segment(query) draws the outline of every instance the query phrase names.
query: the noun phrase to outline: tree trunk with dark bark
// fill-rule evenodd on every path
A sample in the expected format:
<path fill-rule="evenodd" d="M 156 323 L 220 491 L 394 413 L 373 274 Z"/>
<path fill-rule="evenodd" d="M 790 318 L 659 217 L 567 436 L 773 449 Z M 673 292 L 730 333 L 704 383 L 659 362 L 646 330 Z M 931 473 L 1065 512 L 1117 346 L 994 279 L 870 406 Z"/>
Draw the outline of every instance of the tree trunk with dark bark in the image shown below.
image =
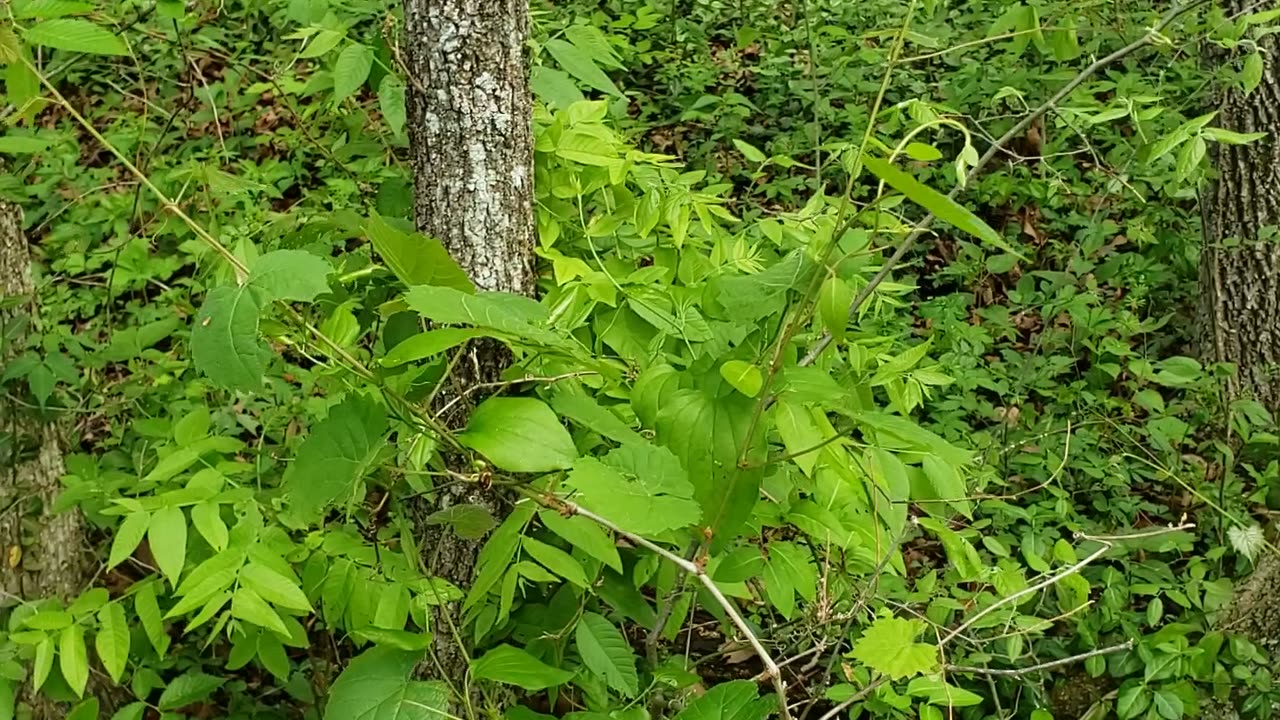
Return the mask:
<path fill-rule="evenodd" d="M 1200 267 L 1200 347 L 1204 361 L 1235 363 L 1238 373 L 1227 382 L 1229 398 L 1255 398 L 1280 419 L 1280 239 L 1265 228 L 1280 228 L 1280 68 L 1274 63 L 1280 46 L 1276 35 L 1267 35 L 1261 42 L 1267 64 L 1261 84 L 1248 96 L 1236 89 L 1226 89 L 1221 96 L 1215 125 L 1242 133 L 1265 132 L 1264 139 L 1245 145 L 1213 144 L 1211 159 L 1217 176 L 1202 198 L 1204 241 Z M 1280 558 L 1264 551 L 1252 576 L 1237 588 L 1236 595 L 1220 626 L 1224 631 L 1242 634 L 1272 653 L 1272 658 L 1280 657 Z M 1205 718 L 1238 718 L 1234 703 L 1223 701 L 1205 710 Z M 1249 0 L 1226 0 L 1228 13 L 1245 12 Z"/>
<path fill-rule="evenodd" d="M 415 179 L 415 215 L 419 230 L 440 240 L 480 289 L 532 295 L 536 287 L 533 266 L 534 224 L 532 210 L 532 111 L 524 49 L 528 30 L 528 0 L 405 0 L 406 52 L 410 82 L 408 124 Z M 465 589 L 470 584 L 481 541 L 460 539 L 441 525 L 424 527 L 423 556 L 429 571 Z M 474 384 L 496 381 L 509 362 L 509 352 L 496 342 L 474 341 L 452 373 L 452 388 L 440 396 L 455 396 Z M 461 619 L 455 606 L 435 615 L 434 661 L 424 668 L 425 674 L 458 681 L 466 671 L 466 655 L 454 640 L 449 623 L 460 629 Z M 437 507 L 474 502 L 498 513 L 501 500 L 487 489 L 455 486 L 435 499 Z M 464 423 L 466 408 L 446 420 L 455 428 Z"/>
<path fill-rule="evenodd" d="M 0 398 L 0 539 L 3 543 L 3 606 L 46 598 L 66 600 L 78 596 L 88 579 L 90 555 L 84 542 L 82 518 L 78 511 L 51 512 L 64 470 L 56 427 L 11 392 Z M 17 207 L 0 201 L 0 299 L 18 299 L 16 306 L 0 306 L 0 337 L 12 337 L 7 331 L 22 328 L 15 336 L 20 339 L 38 326 L 27 244 L 21 226 L 21 212 Z M 66 709 L 41 698 L 27 698 L 36 719 L 65 717 Z M 7 362 L 22 352 L 22 342 L 0 343 L 0 360 Z"/>

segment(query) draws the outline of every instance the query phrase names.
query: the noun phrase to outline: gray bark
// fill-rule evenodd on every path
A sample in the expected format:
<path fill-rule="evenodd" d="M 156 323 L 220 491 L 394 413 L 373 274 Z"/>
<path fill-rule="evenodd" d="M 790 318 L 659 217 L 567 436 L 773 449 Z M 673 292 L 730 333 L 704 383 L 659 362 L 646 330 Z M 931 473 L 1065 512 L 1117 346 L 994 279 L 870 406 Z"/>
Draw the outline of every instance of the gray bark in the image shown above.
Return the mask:
<path fill-rule="evenodd" d="M 405 0 L 406 52 L 410 81 L 408 125 L 415 177 L 415 214 L 418 227 L 425 234 L 439 238 L 480 289 L 534 295 L 532 187 L 532 111 L 524 49 L 528 30 L 528 0 Z M 424 527 L 422 546 L 427 569 L 465 589 L 470 585 L 481 542 L 460 539 L 440 525 Z M 509 362 L 509 353 L 497 342 L 478 341 L 467 347 L 450 380 L 452 388 L 440 396 L 447 399 L 478 383 L 495 381 Z M 422 667 L 424 675 L 455 681 L 465 676 L 467 656 L 449 629 L 463 627 L 457 606 L 434 614 L 434 661 Z M 437 507 L 473 502 L 497 514 L 502 502 L 492 491 L 476 486 L 453 486 L 434 500 Z M 466 406 L 446 421 L 455 428 L 465 423 Z"/>
<path fill-rule="evenodd" d="M 1200 348 L 1205 361 L 1233 362 L 1239 370 L 1227 385 L 1230 398 L 1254 397 L 1280 418 L 1280 239 L 1265 239 L 1262 229 L 1280 227 L 1280 71 L 1275 62 L 1280 45 L 1274 34 L 1261 41 L 1267 63 L 1262 82 L 1249 96 L 1233 89 L 1222 92 L 1215 124 L 1241 133 L 1262 132 L 1268 136 L 1248 145 L 1213 144 L 1211 157 L 1217 176 L 1201 199 L 1205 244 L 1200 263 Z M 1266 551 L 1251 577 L 1241 585 L 1220 626 L 1226 632 L 1239 633 L 1280 658 L 1280 558 Z M 1238 718 L 1233 702 L 1219 701 L 1204 709 L 1204 718 Z M 1228 0 L 1224 3 L 1229 14 L 1259 8 L 1247 0 Z"/>
<path fill-rule="evenodd" d="M 90 555 L 84 541 L 82 518 L 78 511 L 51 512 L 64 470 L 56 426 L 41 419 L 34 410 L 6 394 L 0 397 L 0 434 L 9 438 L 8 450 L 0 459 L 0 539 L 3 543 L 3 606 L 46 598 L 70 599 L 80 594 L 88 577 Z M 0 309 L 0 328 L 11 328 L 18 322 L 30 329 L 37 321 L 27 244 L 21 226 L 21 212 L 16 206 L 0 202 L 0 298 L 28 298 L 25 304 L 8 310 Z M 35 718 L 63 718 L 67 710 L 43 699 L 27 697 Z M 5 348 L 0 360 L 8 361 L 22 349 L 19 342 Z"/>

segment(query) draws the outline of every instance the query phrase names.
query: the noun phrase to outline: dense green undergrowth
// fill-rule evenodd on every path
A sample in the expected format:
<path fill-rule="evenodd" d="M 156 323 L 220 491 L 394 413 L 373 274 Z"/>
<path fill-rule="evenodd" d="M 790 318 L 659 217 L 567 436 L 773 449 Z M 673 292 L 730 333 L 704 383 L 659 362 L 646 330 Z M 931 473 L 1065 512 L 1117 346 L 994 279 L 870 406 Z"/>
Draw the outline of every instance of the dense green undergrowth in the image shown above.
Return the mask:
<path fill-rule="evenodd" d="M 575 714 L 755 720 L 779 711 L 760 651 L 782 667 L 791 713 L 812 719 L 857 695 L 849 714 L 877 717 L 1194 718 L 1202 701 L 1241 688 L 1252 716 L 1267 718 L 1280 695 L 1261 650 L 1212 628 L 1264 541 L 1259 534 L 1280 483 L 1275 423 L 1257 403 L 1221 400 L 1222 369 L 1197 363 L 1191 330 L 1199 231 L 1194 199 L 1207 142 L 1244 142 L 1203 115 L 1215 83 L 1256 83 L 1260 59 L 1248 40 L 1269 18 L 1225 20 L 1210 8 L 1190 12 L 1154 43 L 1090 79 L 968 184 L 959 203 L 941 200 L 996 138 L 1094 59 L 1144 34 L 1160 11 L 1141 3 L 576 1 L 533 11 L 539 300 L 476 291 L 436 241 L 413 233 L 396 11 L 378 2 L 114 3 L 100 8 L 33 0 L 12 4 L 6 55 L 8 197 L 22 206 L 39 269 L 40 332 L 3 374 L 4 392 L 70 435 L 62 508 L 82 510 L 96 532 L 101 570 L 80 598 L 12 606 L 0 667 L 9 699 L 22 683 L 74 702 L 94 672 L 128 688 L 123 717 L 331 717 L 438 716 L 451 696 L 521 720 Z M 508 516 L 460 505 L 426 519 L 486 543 L 474 583 L 456 588 L 426 572 L 409 501 L 453 482 L 511 486 Z M 432 404 L 458 346 L 485 335 L 514 349 L 508 385 L 485 389 L 466 427 L 444 427 Z M 471 675 L 447 686 L 408 679 L 427 647 L 462 640 L 476 649 Z M 851 303 L 926 209 L 944 220 L 850 318 Z M 1215 78 L 1198 61 L 1206 36 L 1239 56 Z M 463 628 L 430 627 L 430 608 L 450 601 L 468 609 Z M 693 559 L 725 603 L 664 555 Z M 471 454 L 474 473 L 445 468 L 441 451 Z M 812 362 L 805 355 L 826 333 L 836 340 Z M 168 212 L 158 190 L 192 221 Z"/>

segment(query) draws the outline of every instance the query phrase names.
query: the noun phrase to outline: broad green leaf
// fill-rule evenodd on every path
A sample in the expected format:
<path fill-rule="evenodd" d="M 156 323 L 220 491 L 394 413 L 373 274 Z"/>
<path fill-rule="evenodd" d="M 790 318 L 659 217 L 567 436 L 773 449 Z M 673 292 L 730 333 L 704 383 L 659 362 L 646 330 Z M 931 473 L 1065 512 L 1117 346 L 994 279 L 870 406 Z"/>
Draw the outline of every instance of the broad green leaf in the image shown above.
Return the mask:
<path fill-rule="evenodd" d="M 1267 133 L 1260 132 L 1248 133 L 1241 133 L 1221 128 L 1205 127 L 1201 135 L 1209 140 L 1226 144 L 1237 145 L 1247 144 L 1261 139 L 1267 137 Z"/>
<path fill-rule="evenodd" d="M 267 603 L 264 599 L 253 590 L 243 584 L 235 592 L 232 599 L 231 612 L 233 617 L 254 624 L 261 628 L 272 630 L 284 635 L 289 632 L 280 617 Z"/>
<path fill-rule="evenodd" d="M 265 296 L 273 300 L 288 300 L 309 302 L 319 295 L 328 292 L 327 275 L 333 270 L 328 261 L 312 253 L 299 250 L 278 250 L 263 255 L 255 261 L 246 280 L 248 286 L 262 291 Z"/>
<path fill-rule="evenodd" d="M 230 587 L 234 583 L 245 560 L 245 552 L 231 549 L 219 553 L 203 562 L 190 572 L 177 590 L 176 595 L 182 599 L 168 611 L 167 618 L 175 617 L 203 605 L 212 596 Z"/>
<path fill-rule="evenodd" d="M 891 187 L 941 220 L 985 242 L 1009 253 L 1023 257 L 1005 241 L 1003 237 L 974 214 L 945 195 L 919 182 L 912 176 L 885 160 L 872 157 L 863 157 L 864 166 Z"/>
<path fill-rule="evenodd" d="M 109 603 L 98 612 L 99 629 L 95 637 L 95 649 L 103 666 L 113 681 L 119 683 L 126 667 L 130 646 L 130 633 L 123 606 L 118 603 Z"/>
<path fill-rule="evenodd" d="M 578 102 L 582 102 L 585 98 L 577 85 L 569 74 L 553 68 L 539 65 L 532 68 L 530 79 L 530 89 L 537 98 L 550 106 L 562 109 L 568 108 Z"/>
<path fill-rule="evenodd" d="M 731 360 L 722 364 L 720 368 L 720 374 L 734 389 L 748 397 L 754 397 L 758 395 L 763 386 L 764 378 L 759 368 L 750 363 L 738 360 Z"/>
<path fill-rule="evenodd" d="M 278 606 L 299 611 L 310 612 L 312 608 L 298 581 L 292 577 L 288 577 L 265 565 L 251 561 L 240 570 L 239 579 L 243 585 L 253 590 L 264 599 Z"/>
<path fill-rule="evenodd" d="M 111 568 L 118 565 L 132 555 L 145 536 L 150 522 L 150 514 L 143 511 L 137 511 L 125 517 L 118 528 L 113 539 L 107 567 Z"/>
<path fill-rule="evenodd" d="M 299 449 L 294 461 L 284 473 L 283 486 L 291 510 L 303 522 L 315 522 L 332 504 L 356 500 L 353 493 L 383 445 L 387 427 L 385 411 L 380 403 L 366 395 L 355 394 L 330 409 L 328 417 L 318 423 Z"/>
<path fill-rule="evenodd" d="M 71 0 L 15 0 L 11 4 L 14 16 L 19 19 L 45 19 L 62 17 L 70 15 L 79 15 L 91 13 L 95 10 L 95 6 L 90 3 Z"/>
<path fill-rule="evenodd" d="M 874 670 L 894 680 L 921 674 L 930 674 L 938 669 L 938 650 L 933 646 L 914 641 L 922 629 L 917 621 L 889 617 L 878 619 L 864 631 L 863 635 L 854 645 L 852 656 Z"/>
<path fill-rule="evenodd" d="M 67 611 L 55 609 L 45 609 L 26 618 L 23 623 L 24 627 L 45 631 L 60 630 L 74 623 L 74 617 Z"/>
<path fill-rule="evenodd" d="M 378 92 L 379 108 L 385 121 L 395 136 L 402 136 L 407 119 L 406 108 L 406 88 L 403 82 L 393 73 L 387 73 L 379 84 Z"/>
<path fill-rule="evenodd" d="M 620 97 L 625 97 L 612 81 L 596 64 L 591 55 L 570 43 L 559 39 L 551 39 L 544 46 L 560 66 L 564 70 L 591 88 Z"/>
<path fill-rule="evenodd" d="M 129 704 L 119 709 L 111 718 L 111 720 L 144 720 L 144 716 L 147 710 L 147 704 L 141 701 L 137 701 Z"/>
<path fill-rule="evenodd" d="M 756 400 L 732 392 L 715 398 L 702 389 L 676 392 L 659 413 L 657 425 L 657 440 L 677 456 L 694 488 L 694 496 L 702 510 L 701 524 L 712 534 L 711 550 L 718 552 L 734 537 L 749 518 L 758 500 L 765 449 L 762 426 L 750 427 Z M 749 466 L 744 469 L 739 466 L 742 460 Z M 753 429 L 753 434 L 748 438 L 748 429 Z M 741 457 L 744 445 L 748 451 Z"/>
<path fill-rule="evenodd" d="M 0 720 L 14 720 L 17 701 L 17 681 L 8 678 L 0 679 Z"/>
<path fill-rule="evenodd" d="M 383 367 L 392 367 L 434 356 L 465 343 L 472 339 L 486 335 L 483 331 L 470 328 L 442 328 L 424 332 L 405 339 L 394 347 L 379 361 Z"/>
<path fill-rule="evenodd" d="M 27 29 L 23 34 L 24 39 L 29 43 L 77 53 L 114 55 L 125 56 L 129 54 L 129 50 L 119 34 L 83 19 L 60 18 L 41 21 Z"/>
<path fill-rule="evenodd" d="M 580 587 L 585 588 L 591 584 L 582 567 L 572 556 L 560 549 L 530 537 L 525 537 L 522 541 L 522 549 L 531 557 L 553 572 Z"/>
<path fill-rule="evenodd" d="M 734 145 L 750 163 L 766 163 L 767 157 L 764 153 L 754 146 L 744 141 L 734 137 L 732 141 Z"/>
<path fill-rule="evenodd" d="M 585 667 L 605 681 L 609 687 L 628 697 L 635 697 L 639 691 L 639 680 L 634 652 L 626 638 L 608 619 L 594 612 L 584 612 L 579 620 L 575 632 L 576 646 Z"/>
<path fill-rule="evenodd" d="M 402 230 L 375 213 L 365 222 L 364 231 L 366 236 L 394 274 L 408 286 L 438 286 L 452 288 L 467 294 L 475 293 L 474 285 L 438 239 L 426 237 L 420 233 Z"/>
<path fill-rule="evenodd" d="M 1246 96 L 1251 95 L 1261 83 L 1265 73 L 1265 61 L 1260 51 L 1256 51 L 1246 56 L 1240 76 L 1242 87 Z"/>
<path fill-rule="evenodd" d="M 169 579 L 171 586 L 176 588 L 185 562 L 187 542 L 187 527 L 186 518 L 180 507 L 170 506 L 159 510 L 152 515 L 147 532 L 148 544 L 160 570 Z"/>
<path fill-rule="evenodd" d="M 405 651 L 380 645 L 363 653 L 347 666 L 331 688 L 324 715 L 325 720 L 439 720 L 448 716 L 449 694 L 443 683 L 412 680 L 413 671 L 422 656 L 421 652 Z"/>
<path fill-rule="evenodd" d="M 431 644 L 433 636 L 429 633 L 416 633 L 403 630 L 395 630 L 377 627 L 367 627 L 353 632 L 356 636 L 374 643 L 405 651 L 425 651 Z"/>
<path fill-rule="evenodd" d="M 561 337 L 546 327 L 549 317 L 548 310 L 534 299 L 510 293 L 494 292 L 468 293 L 452 287 L 422 285 L 411 288 L 404 296 L 410 308 L 437 324 L 468 325 L 495 330 L 529 342 L 553 345 L 562 343 Z"/>
<path fill-rule="evenodd" d="M 527 690 L 534 691 L 565 684 L 575 676 L 572 672 L 547 665 L 523 649 L 504 644 L 487 651 L 482 657 L 472 661 L 471 666 L 473 676 L 478 679 L 487 680 L 518 686 Z"/>
<path fill-rule="evenodd" d="M 79 696 L 83 696 L 88 681 L 89 669 L 84 628 L 76 623 L 62 630 L 59 639 L 58 650 L 59 666 L 63 676 L 70 688 Z"/>
<path fill-rule="evenodd" d="M 574 501 L 625 530 L 641 535 L 655 535 L 670 530 L 687 527 L 699 521 L 701 514 L 698 504 L 693 500 L 694 489 L 679 461 L 669 450 L 646 443 L 622 446 L 600 459 L 589 457 L 576 461 L 566 483 L 577 491 Z"/>
<path fill-rule="evenodd" d="M 500 469 L 512 472 L 537 473 L 571 468 L 578 454 L 572 438 L 551 409 L 542 401 L 532 398 L 491 397 L 480 404 L 473 412 L 464 431 L 457 436 L 461 444 L 478 452 Z"/>
<path fill-rule="evenodd" d="M 374 60 L 374 52 L 372 48 L 359 43 L 352 42 L 340 53 L 333 68 L 334 100 L 339 103 L 357 91 L 365 82 L 372 68 Z"/>
<path fill-rule="evenodd" d="M 937 677 L 917 677 L 910 681 L 907 688 L 907 694 L 912 696 L 925 698 L 926 702 L 945 707 L 967 707 L 983 703 L 983 697 L 974 693 L 949 684 Z"/>
<path fill-rule="evenodd" d="M 520 538 L 525 526 L 533 516 L 536 509 L 536 503 L 528 502 L 516 506 L 502 523 L 492 534 L 481 550 L 477 559 L 475 578 L 464 602 L 464 609 L 472 607 L 487 594 L 503 576 L 520 546 Z"/>
<path fill-rule="evenodd" d="M 220 505 L 215 502 L 205 502 L 191 506 L 191 515 L 192 523 L 203 538 L 217 553 L 226 549 L 229 538 L 228 529 L 220 514 Z"/>
<path fill-rule="evenodd" d="M 777 709 L 777 702 L 770 698 L 759 698 L 756 683 L 746 680 L 735 680 L 718 684 L 690 702 L 675 716 L 675 720 L 764 720 Z"/>
<path fill-rule="evenodd" d="M 156 584 L 148 582 L 134 595 L 134 608 L 146 635 L 159 656 L 163 658 L 170 644 L 171 640 L 165 628 L 158 604 L 155 590 Z"/>
<path fill-rule="evenodd" d="M 32 670 L 32 684 L 34 690 L 39 690 L 43 685 L 52 669 L 55 653 L 53 637 L 45 637 L 36 647 Z"/>
<path fill-rule="evenodd" d="M 50 144 L 48 140 L 40 138 L 14 135 L 0 137 L 0 153 L 19 155 L 37 153 L 46 150 Z"/>
<path fill-rule="evenodd" d="M 328 29 L 322 29 L 313 35 L 310 41 L 299 54 L 298 58 L 307 59 L 318 57 L 327 53 L 338 45 L 345 37 L 344 33 L 336 30 Z"/>
<path fill-rule="evenodd" d="M 98 698 L 90 697 L 75 706 L 64 718 L 64 720 L 98 720 L 100 705 Z"/>
<path fill-rule="evenodd" d="M 539 512 L 539 518 L 548 529 L 574 546 L 620 573 L 624 570 L 614 541 L 597 523 L 582 516 L 567 517 L 554 510 L 544 509 Z"/>
<path fill-rule="evenodd" d="M 166 686 L 157 703 L 159 709 L 163 711 L 177 710 L 206 699 L 224 684 L 225 679 L 196 671 L 189 671 L 174 679 Z"/>
<path fill-rule="evenodd" d="M 474 504 L 461 503 L 433 512 L 425 518 L 424 523 L 428 525 L 448 524 L 455 534 L 464 539 L 477 539 L 482 537 L 490 531 L 497 524 L 491 512 L 482 506 Z"/>
<path fill-rule="evenodd" d="M 844 338 L 850 319 L 850 311 L 854 295 L 851 287 L 841 278 L 833 275 L 824 282 L 820 289 L 817 304 L 819 316 L 828 332 L 838 341 Z"/>
<path fill-rule="evenodd" d="M 1137 717 L 1143 713 L 1151 703 L 1152 692 L 1145 684 L 1137 683 L 1121 689 L 1116 701 L 1116 714 L 1122 720 L 1126 720 Z"/>
<path fill-rule="evenodd" d="M 906 154 L 912 159 L 921 162 L 930 162 L 942 159 L 943 153 L 933 146 L 924 143 L 916 142 L 910 142 L 905 148 Z"/>
<path fill-rule="evenodd" d="M 793 615 L 795 595 L 798 593 L 807 600 L 813 600 L 818 582 L 817 570 L 813 563 L 811 554 L 796 544 L 788 542 L 771 542 L 768 547 L 768 557 L 764 566 L 763 575 L 766 593 L 773 604 L 786 619 L 790 619 Z"/>
<path fill-rule="evenodd" d="M 252 292 L 244 288 L 223 286 L 209 291 L 192 328 L 190 345 L 196 368 L 206 375 L 216 384 L 226 389 L 252 392 L 261 388 L 269 352 L 258 337 L 260 307 Z"/>
<path fill-rule="evenodd" d="M 623 421 L 611 410 L 601 405 L 593 398 L 583 393 L 566 391 L 557 391 L 550 400 L 550 405 L 556 413 L 573 421 L 583 427 L 620 443 L 645 442 L 643 438 Z"/>

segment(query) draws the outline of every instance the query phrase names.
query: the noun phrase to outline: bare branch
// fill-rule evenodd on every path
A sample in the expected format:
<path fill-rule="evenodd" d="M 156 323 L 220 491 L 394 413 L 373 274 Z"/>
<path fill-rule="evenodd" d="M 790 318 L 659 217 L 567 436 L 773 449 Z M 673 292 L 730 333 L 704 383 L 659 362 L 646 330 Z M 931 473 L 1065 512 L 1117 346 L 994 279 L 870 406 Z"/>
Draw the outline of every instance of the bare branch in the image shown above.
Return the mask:
<path fill-rule="evenodd" d="M 1085 660 L 1097 656 L 1107 655 L 1130 650 L 1134 647 L 1134 641 L 1130 640 L 1118 645 L 1096 649 L 1091 651 L 1023 668 L 1007 669 L 993 669 L 952 665 L 943 666 L 948 672 L 994 676 L 1019 676 L 1066 665 Z"/>

